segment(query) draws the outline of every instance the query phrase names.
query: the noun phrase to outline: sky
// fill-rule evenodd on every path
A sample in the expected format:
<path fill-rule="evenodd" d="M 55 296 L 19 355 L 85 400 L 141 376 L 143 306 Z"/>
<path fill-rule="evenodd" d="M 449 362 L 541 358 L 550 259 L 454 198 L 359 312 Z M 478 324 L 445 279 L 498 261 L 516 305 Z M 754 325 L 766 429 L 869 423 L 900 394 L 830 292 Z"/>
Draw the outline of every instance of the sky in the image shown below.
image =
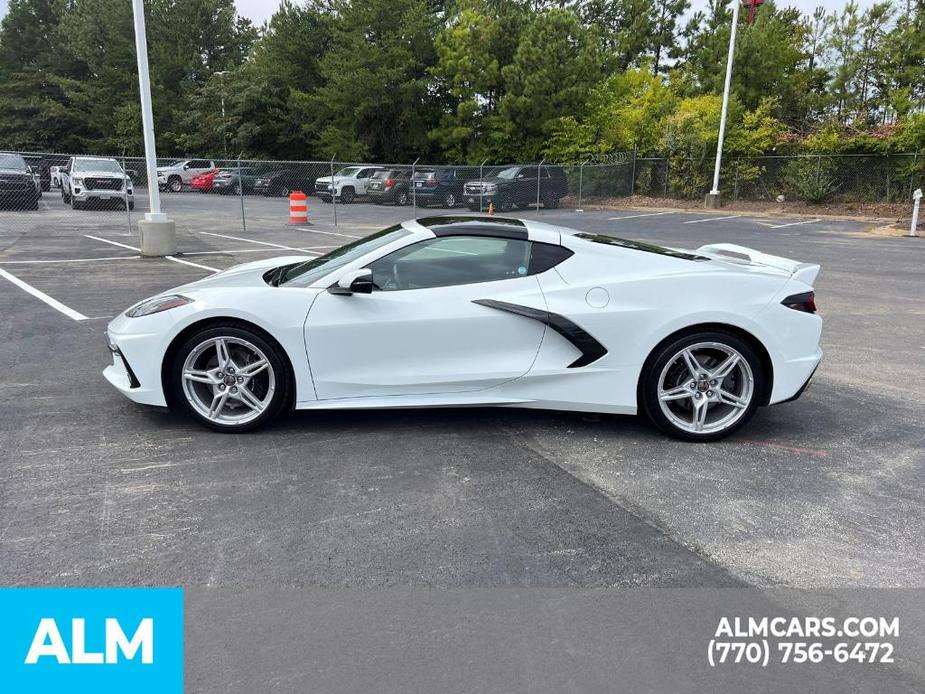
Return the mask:
<path fill-rule="evenodd" d="M 251 19 L 255 24 L 260 25 L 271 16 L 279 4 L 278 0 L 235 0 L 239 13 Z M 823 6 L 830 10 L 841 8 L 846 4 L 845 0 L 778 0 L 780 5 L 796 6 L 806 13 L 810 13 L 819 5 Z M 0 0 L 0 17 L 5 16 L 8 6 L 8 0 Z M 693 10 L 701 8 L 707 4 L 704 0 L 692 0 Z M 872 4 L 874 0 L 858 0 L 859 5 L 864 8 Z"/>

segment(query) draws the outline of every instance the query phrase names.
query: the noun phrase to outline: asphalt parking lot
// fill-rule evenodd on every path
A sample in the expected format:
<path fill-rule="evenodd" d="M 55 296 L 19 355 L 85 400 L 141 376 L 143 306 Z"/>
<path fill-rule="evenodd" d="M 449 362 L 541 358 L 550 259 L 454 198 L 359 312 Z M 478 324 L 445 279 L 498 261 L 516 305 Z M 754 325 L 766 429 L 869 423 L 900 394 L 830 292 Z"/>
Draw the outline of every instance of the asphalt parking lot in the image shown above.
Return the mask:
<path fill-rule="evenodd" d="M 257 433 L 223 437 L 177 416 L 140 409 L 113 390 L 99 373 L 109 360 L 103 333 L 108 319 L 141 298 L 247 260 L 302 251 L 318 254 L 413 214 L 412 209 L 357 204 L 333 208 L 310 198 L 310 227 L 286 225 L 286 200 L 246 197 L 246 230 L 237 197 L 164 195 L 165 207 L 178 221 L 181 253 L 171 259 L 141 259 L 124 210 L 70 212 L 51 191 L 38 212 L 0 211 L 0 357 L 5 368 L 0 387 L 0 575 L 3 584 L 60 585 L 379 586 L 734 586 L 922 586 L 925 573 L 925 241 L 865 234 L 859 222 L 701 212 L 526 210 L 515 216 L 688 248 L 724 240 L 823 265 L 816 300 L 825 319 L 824 361 L 811 387 L 799 401 L 765 409 L 739 434 L 718 444 L 694 445 L 668 440 L 635 418 L 492 409 L 380 412 L 296 413 Z"/>

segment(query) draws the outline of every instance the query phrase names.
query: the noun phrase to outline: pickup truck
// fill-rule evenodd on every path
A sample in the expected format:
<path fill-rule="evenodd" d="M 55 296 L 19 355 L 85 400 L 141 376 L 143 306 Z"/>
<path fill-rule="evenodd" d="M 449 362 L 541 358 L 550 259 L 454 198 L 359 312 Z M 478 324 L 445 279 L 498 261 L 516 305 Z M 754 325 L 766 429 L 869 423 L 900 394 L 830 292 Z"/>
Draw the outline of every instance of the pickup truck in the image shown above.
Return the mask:
<path fill-rule="evenodd" d="M 193 160 L 177 160 L 165 166 L 157 167 L 157 177 L 159 187 L 168 189 L 173 192 L 181 192 L 184 187 L 190 188 L 193 177 L 214 170 L 216 166 L 212 160 Z"/>
<path fill-rule="evenodd" d="M 329 202 L 335 197 L 345 204 L 351 203 L 356 197 L 367 195 L 369 182 L 375 173 L 385 168 L 380 166 L 358 165 L 343 168 L 332 176 L 318 177 L 315 182 L 315 192 L 321 200 Z"/>
<path fill-rule="evenodd" d="M 134 209 L 133 184 L 116 160 L 112 158 L 76 156 L 71 158 L 67 166 L 60 171 L 62 200 L 66 204 L 70 203 L 73 210 L 81 209 L 91 203 L 100 203 L 113 202 L 118 206 Z"/>

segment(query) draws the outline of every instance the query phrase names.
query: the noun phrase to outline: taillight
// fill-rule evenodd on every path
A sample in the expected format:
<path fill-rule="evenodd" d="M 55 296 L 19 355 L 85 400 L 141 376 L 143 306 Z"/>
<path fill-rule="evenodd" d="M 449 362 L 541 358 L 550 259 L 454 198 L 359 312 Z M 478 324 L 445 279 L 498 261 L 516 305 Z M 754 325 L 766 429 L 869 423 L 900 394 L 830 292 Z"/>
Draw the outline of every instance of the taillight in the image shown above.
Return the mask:
<path fill-rule="evenodd" d="M 785 298 L 781 303 L 787 307 L 796 310 L 809 313 L 816 313 L 817 310 L 815 302 L 815 296 L 813 291 L 792 295 Z"/>
<path fill-rule="evenodd" d="M 385 188 L 390 188 L 394 185 L 395 181 L 395 180 L 391 178 L 386 178 L 384 184 Z"/>
<path fill-rule="evenodd" d="M 428 179 L 424 182 L 429 186 L 436 186 L 439 182 L 435 179 Z"/>

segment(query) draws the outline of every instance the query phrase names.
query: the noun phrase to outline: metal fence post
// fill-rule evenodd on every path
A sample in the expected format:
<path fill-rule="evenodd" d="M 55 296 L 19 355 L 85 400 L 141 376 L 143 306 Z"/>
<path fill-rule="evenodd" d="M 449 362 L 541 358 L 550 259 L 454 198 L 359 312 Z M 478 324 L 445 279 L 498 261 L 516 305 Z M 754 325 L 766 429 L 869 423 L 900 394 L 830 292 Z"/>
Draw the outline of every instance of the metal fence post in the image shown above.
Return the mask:
<path fill-rule="evenodd" d="M 913 194 L 916 171 L 917 164 L 918 152 L 914 152 L 913 155 L 913 161 L 912 166 L 910 170 L 909 191 L 910 196 Z"/>
<path fill-rule="evenodd" d="M 334 226 L 337 227 L 338 223 L 337 218 L 336 199 L 334 181 L 334 172 L 333 165 L 336 154 L 332 156 L 330 163 L 330 173 L 331 179 L 330 184 L 331 198 L 333 213 Z"/>
<path fill-rule="evenodd" d="M 582 203 L 583 170 L 585 166 L 590 160 L 590 157 L 580 164 L 579 169 L 579 180 L 578 199 L 578 203 L 576 208 L 576 212 L 583 212 Z"/>
<path fill-rule="evenodd" d="M 416 200 L 416 186 L 414 180 L 416 169 L 416 165 L 421 157 L 419 157 L 412 163 L 411 172 L 411 180 L 410 184 L 412 193 L 413 213 L 413 218 L 416 219 L 417 217 Z"/>
<path fill-rule="evenodd" d="M 241 165 L 241 158 L 240 160 L 241 153 L 239 153 L 237 161 L 238 173 L 238 184 L 242 224 L 242 230 L 246 233 L 246 220 L 244 196 L 244 189 Z"/>
<path fill-rule="evenodd" d="M 124 179 L 122 183 L 124 206 L 126 211 L 127 219 L 127 230 L 130 234 L 132 231 L 131 218 L 131 212 L 127 193 L 129 178 L 126 167 L 125 154 L 125 148 L 123 148 L 121 157 Z"/>
<path fill-rule="evenodd" d="M 670 161 L 666 156 L 665 161 L 665 169 L 664 192 L 664 197 L 667 198 L 669 197 L 669 190 L 670 168 Z"/>
<path fill-rule="evenodd" d="M 542 176 L 542 172 L 543 166 L 546 160 L 544 156 L 537 168 L 537 186 L 536 209 L 536 213 L 538 217 L 540 213 L 541 184 Z"/>
<path fill-rule="evenodd" d="M 483 174 L 483 168 L 488 159 L 484 159 L 481 163 L 479 167 L 479 183 L 480 189 L 479 196 L 479 212 L 482 213 L 483 211 L 483 199 L 484 195 Z"/>

